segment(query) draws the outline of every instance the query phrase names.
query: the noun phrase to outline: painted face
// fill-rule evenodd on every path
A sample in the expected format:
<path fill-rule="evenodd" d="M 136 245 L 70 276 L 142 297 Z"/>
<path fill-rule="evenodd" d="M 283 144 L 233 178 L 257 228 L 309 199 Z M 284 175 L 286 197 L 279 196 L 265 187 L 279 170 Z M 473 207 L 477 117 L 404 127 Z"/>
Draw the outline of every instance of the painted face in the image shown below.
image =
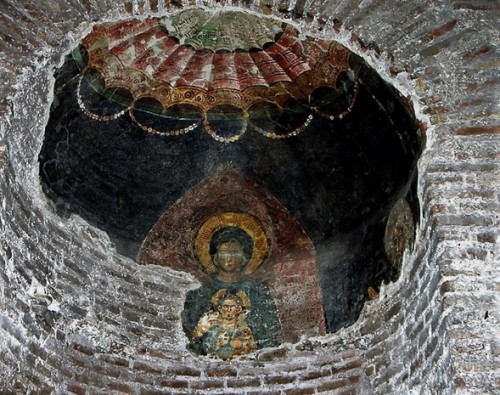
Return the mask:
<path fill-rule="evenodd" d="M 231 320 L 237 318 L 242 311 L 242 307 L 238 300 L 234 299 L 230 298 L 232 299 L 227 299 L 225 300 L 219 305 L 218 310 L 221 315 L 224 319 Z"/>
<path fill-rule="evenodd" d="M 227 242 L 221 244 L 218 248 L 217 252 L 215 255 L 214 260 L 217 266 L 222 270 L 226 272 L 232 272 L 239 268 L 243 262 L 244 258 L 243 255 L 242 246 L 237 242 Z"/>

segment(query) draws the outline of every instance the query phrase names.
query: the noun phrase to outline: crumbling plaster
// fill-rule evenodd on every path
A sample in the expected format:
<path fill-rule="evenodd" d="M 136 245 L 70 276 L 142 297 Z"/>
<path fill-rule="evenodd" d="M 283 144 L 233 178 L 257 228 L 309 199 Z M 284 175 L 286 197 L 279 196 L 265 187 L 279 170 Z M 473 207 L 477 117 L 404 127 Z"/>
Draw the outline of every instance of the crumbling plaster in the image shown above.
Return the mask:
<path fill-rule="evenodd" d="M 494 393 L 500 386 L 498 328 L 498 239 L 499 211 L 498 130 L 498 27 L 498 3 L 489 1 L 427 1 L 397 2 L 383 1 L 299 2 L 273 4 L 274 15 L 295 18 L 303 27 L 338 40 L 364 56 L 406 95 L 411 95 L 419 118 L 427 126 L 427 146 L 419 165 L 419 191 L 422 210 L 415 248 L 407 254 L 401 280 L 382 289 L 379 299 L 368 303 L 356 324 L 337 333 L 262 352 L 235 363 L 215 363 L 187 354 L 179 317 L 186 289 L 197 287 L 192 278 L 163 268 L 140 266 L 116 253 L 107 236 L 76 216 L 61 218 L 53 211 L 39 184 L 37 158 L 52 96 L 53 71 L 94 22 L 169 10 L 164 1 L 82 2 L 60 0 L 31 5 L 26 2 L 3 3 L 0 10 L 6 22 L 1 32 L 2 114 L 0 138 L 5 149 L 0 167 L 2 207 L 0 229 L 3 249 L 0 260 L 0 390 L 6 393 L 161 393 L 334 393 L 346 390 L 355 393 Z M 258 12 L 259 4 L 241 5 Z"/>

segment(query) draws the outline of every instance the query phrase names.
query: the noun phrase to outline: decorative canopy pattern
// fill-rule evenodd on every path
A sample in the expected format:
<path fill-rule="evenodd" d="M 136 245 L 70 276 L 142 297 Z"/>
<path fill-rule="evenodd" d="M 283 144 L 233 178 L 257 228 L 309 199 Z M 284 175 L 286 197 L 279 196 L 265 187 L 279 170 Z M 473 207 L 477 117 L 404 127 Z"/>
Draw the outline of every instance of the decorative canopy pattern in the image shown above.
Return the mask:
<path fill-rule="evenodd" d="M 215 52 L 224 50 L 229 51 L 259 49 L 263 49 L 264 45 L 275 41 L 275 36 L 283 32 L 282 21 L 267 18 L 263 20 L 261 16 L 240 11 L 228 10 L 230 11 L 215 10 L 209 13 L 201 9 L 192 9 L 171 15 L 162 19 L 160 23 L 164 25 L 168 32 L 178 39 L 180 44 L 192 46 L 195 50 L 209 50 Z"/>
<path fill-rule="evenodd" d="M 201 122 L 212 137 L 223 142 L 234 142 L 247 130 L 247 120 L 261 133 L 271 138 L 291 137 L 305 130 L 316 114 L 333 119 L 348 114 L 355 102 L 357 86 L 355 75 L 349 66 L 349 50 L 338 43 L 301 35 L 299 31 L 292 26 L 270 18 L 264 19 L 242 11 L 214 11 L 191 9 L 163 18 L 138 19 L 97 25 L 82 43 L 88 54 L 87 64 L 82 70 L 82 80 L 87 71 L 96 71 L 103 80 L 97 90 L 117 102 L 124 104 L 125 108 L 111 115 L 98 115 L 96 111 L 89 110 L 79 84 L 78 91 L 79 105 L 86 114 L 97 120 L 109 121 L 129 112 L 131 119 L 148 132 L 161 134 L 176 135 L 193 131 Z M 278 134 L 259 123 L 259 119 L 279 116 L 290 107 L 297 108 L 289 103 L 300 103 L 300 124 L 291 130 Z M 162 131 L 148 124 L 144 118 L 137 115 L 141 110 L 163 116 L 173 109 L 180 119 L 190 121 L 187 126 L 176 130 Z M 239 132 L 228 136 L 221 134 L 220 120 L 238 121 Z M 127 93 L 117 98 L 117 91 Z"/>
<path fill-rule="evenodd" d="M 271 19 L 253 20 L 248 12 L 190 10 L 161 19 L 143 19 L 97 26 L 55 74 L 54 97 L 39 158 L 41 181 L 55 211 L 66 218 L 73 212 L 106 232 L 119 253 L 135 259 L 143 244 L 150 257 L 141 263 L 169 265 L 208 282 L 220 277 L 208 268 L 219 241 L 235 236 L 241 242 L 246 260 L 258 252 L 247 275 L 268 286 L 275 301 L 313 307 L 311 295 L 323 296 L 323 309 L 300 308 L 279 316 L 284 328 L 293 327 L 301 330 L 325 316 L 330 333 L 356 320 L 367 294 L 367 289 L 397 276 L 399 265 L 388 262 L 382 241 L 393 202 L 409 193 L 412 212 L 418 214 L 413 178 L 422 146 L 416 119 L 407 101 L 360 57 L 339 45 L 299 33 L 294 27 Z M 255 31 L 248 40 L 232 35 L 225 41 L 219 38 L 235 20 Z M 274 74 L 253 59 L 267 55 L 280 73 Z M 254 61 L 255 76 L 235 60 L 244 56 Z M 401 232 L 388 227 L 393 246 L 400 252 Z M 155 135 L 153 130 L 180 135 L 183 130 L 194 130 L 184 136 L 165 138 Z M 233 65 L 225 75 L 214 64 L 215 57 L 227 57 L 220 67 Z M 200 100 L 183 93 L 197 92 L 216 101 Z M 193 16 L 209 15 L 192 29 Z M 349 115 L 331 122 L 330 117 L 338 116 L 353 108 Z M 192 53 L 192 57 L 181 62 L 178 53 Z M 231 145 L 216 141 L 233 141 L 247 130 L 240 140 Z M 167 211 L 162 227 L 151 231 Z M 241 214 L 255 218 L 258 226 L 247 220 Z M 304 302 L 294 303 L 300 293 Z M 290 138 L 278 141 L 267 137 Z M 286 59 L 275 54 L 290 54 Z M 280 281 L 286 273 L 289 281 Z"/>

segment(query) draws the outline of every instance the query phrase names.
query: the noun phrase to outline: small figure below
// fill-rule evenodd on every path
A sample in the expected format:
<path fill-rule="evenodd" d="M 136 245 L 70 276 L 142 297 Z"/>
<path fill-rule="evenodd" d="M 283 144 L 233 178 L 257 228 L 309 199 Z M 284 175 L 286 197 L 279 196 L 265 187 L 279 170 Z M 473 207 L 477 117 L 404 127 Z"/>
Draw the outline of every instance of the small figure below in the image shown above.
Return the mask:
<path fill-rule="evenodd" d="M 226 360 L 255 351 L 257 347 L 253 334 L 246 322 L 246 316 L 251 308 L 251 303 L 246 294 L 242 290 L 233 291 L 226 289 L 221 289 L 215 293 L 211 299 L 213 309 L 203 314 L 198 323 L 191 336 L 191 341 L 196 342 L 200 342 L 204 354 L 216 358 L 220 358 Z"/>
<path fill-rule="evenodd" d="M 196 354 L 212 356 L 216 358 L 229 359 L 267 347 L 276 347 L 283 342 L 282 329 L 273 297 L 266 285 L 254 279 L 251 275 L 262 263 L 265 252 L 244 229 L 232 226 L 204 233 L 200 231 L 199 242 L 195 248 L 200 262 L 210 275 L 205 278 L 201 287 L 190 291 L 186 295 L 185 307 L 182 316 L 183 328 L 189 340 L 188 349 Z"/>

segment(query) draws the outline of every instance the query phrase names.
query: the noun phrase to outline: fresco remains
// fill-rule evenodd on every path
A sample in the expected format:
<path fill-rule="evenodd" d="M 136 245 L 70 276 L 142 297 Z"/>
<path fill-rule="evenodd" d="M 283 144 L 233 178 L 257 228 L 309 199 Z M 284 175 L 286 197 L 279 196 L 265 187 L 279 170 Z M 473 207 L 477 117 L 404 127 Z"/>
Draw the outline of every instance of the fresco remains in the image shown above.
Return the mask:
<path fill-rule="evenodd" d="M 117 252 L 145 264 L 161 265 L 192 274 L 200 288 L 187 291 L 185 303 L 180 308 L 187 346 L 193 353 L 219 359 L 230 360 L 263 348 L 335 331 L 356 321 L 366 299 L 377 298 L 381 282 L 396 279 L 413 230 L 405 219 L 417 216 L 415 165 L 421 149 L 421 136 L 408 101 L 386 82 L 360 57 L 326 36 L 303 31 L 292 23 L 235 9 L 212 10 L 193 8 L 161 17 L 135 18 L 95 25 L 57 72 L 52 106 L 39 159 L 41 182 L 54 210 L 64 218 L 76 213 L 108 234 Z M 404 213 L 394 206 L 402 197 L 409 202 Z M 243 35 L 240 26 L 248 26 Z"/>
<path fill-rule="evenodd" d="M 384 247 L 387 258 L 390 264 L 400 272 L 402 267 L 403 255 L 407 248 L 413 243 L 415 228 L 412 211 L 410 206 L 406 200 L 400 199 L 394 206 L 390 212 L 385 231 L 384 238 Z"/>
<path fill-rule="evenodd" d="M 216 356 L 223 359 L 227 359 L 253 351 L 259 348 L 277 346 L 283 341 L 281 326 L 274 301 L 268 288 L 252 278 L 251 274 L 259 268 L 267 254 L 267 244 L 263 230 L 252 217 L 239 213 L 225 213 L 208 219 L 200 229 L 195 245 L 199 261 L 213 275 L 210 283 L 188 293 L 183 314 L 183 326 L 191 341 L 190 349 L 199 354 Z M 205 255 L 207 248 L 211 252 L 209 258 Z"/>
<path fill-rule="evenodd" d="M 283 139 L 297 136 L 308 128 L 314 117 L 321 117 L 331 120 L 343 117 L 351 111 L 357 97 L 358 85 L 355 73 L 349 64 L 349 50 L 336 42 L 301 35 L 292 25 L 270 18 L 256 16 L 243 11 L 211 11 L 194 8 L 162 18 L 123 21 L 97 25 L 82 43 L 88 54 L 88 63 L 81 62 L 81 75 L 77 89 L 79 108 L 90 118 L 105 122 L 116 119 L 127 113 L 135 124 L 148 133 L 170 136 L 185 135 L 202 126 L 206 133 L 219 142 L 232 143 L 240 139 L 249 127 L 268 138 Z M 106 115 L 90 110 L 81 84 L 89 84 L 112 100 L 122 104 L 126 107 L 113 114 Z M 279 118 L 284 113 L 294 114 L 298 124 L 285 132 L 277 131 L 266 122 L 269 118 Z M 173 129 L 169 117 L 185 119 L 185 126 Z M 148 118 L 154 113 L 164 120 L 160 128 Z"/>
<path fill-rule="evenodd" d="M 249 304 L 243 304 L 245 312 L 239 317 L 251 330 L 257 349 L 279 345 L 283 342 L 296 342 L 301 336 L 325 334 L 324 313 L 314 246 L 298 223 L 275 198 L 239 172 L 233 170 L 218 173 L 195 186 L 163 214 L 142 245 L 137 261 L 143 264 L 159 264 L 193 274 L 201 283 L 200 287 L 187 293 L 182 319 L 185 333 L 190 340 L 189 348 L 194 352 L 204 355 L 214 353 L 195 329 L 201 323 L 206 329 L 206 323 L 202 318 L 206 313 L 219 311 L 212 298 L 222 289 L 234 294 L 240 292 L 248 298 Z"/>
<path fill-rule="evenodd" d="M 246 321 L 246 315 L 251 309 L 251 303 L 248 297 L 243 291 L 239 290 L 231 293 L 228 289 L 221 289 L 212 296 L 211 301 L 213 308 L 202 315 L 197 324 L 190 337 L 191 341 L 191 349 L 198 353 L 225 360 L 256 351 L 257 347 L 253 333 Z"/>

